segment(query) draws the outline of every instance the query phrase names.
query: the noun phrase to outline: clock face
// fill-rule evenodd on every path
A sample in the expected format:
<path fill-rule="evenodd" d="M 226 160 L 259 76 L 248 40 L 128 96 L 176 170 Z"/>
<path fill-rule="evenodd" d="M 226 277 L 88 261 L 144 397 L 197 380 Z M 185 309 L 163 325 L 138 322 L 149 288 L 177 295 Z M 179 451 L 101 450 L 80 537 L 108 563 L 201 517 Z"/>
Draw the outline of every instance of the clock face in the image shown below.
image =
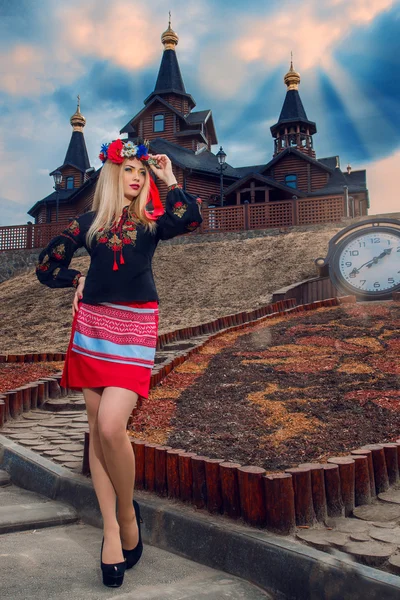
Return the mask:
<path fill-rule="evenodd" d="M 354 233 L 340 242 L 333 258 L 332 264 L 334 272 L 340 286 L 362 295 L 378 297 L 386 295 L 390 296 L 393 291 L 400 287 L 400 231 L 392 228 L 378 227 L 370 227 L 364 231 Z"/>

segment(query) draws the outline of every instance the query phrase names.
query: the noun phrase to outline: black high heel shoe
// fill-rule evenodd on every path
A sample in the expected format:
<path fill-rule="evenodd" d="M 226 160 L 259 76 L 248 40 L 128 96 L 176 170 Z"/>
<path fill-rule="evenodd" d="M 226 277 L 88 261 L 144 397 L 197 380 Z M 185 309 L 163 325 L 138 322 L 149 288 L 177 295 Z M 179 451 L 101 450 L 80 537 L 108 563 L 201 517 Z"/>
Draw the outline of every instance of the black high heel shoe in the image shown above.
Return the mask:
<path fill-rule="evenodd" d="M 127 567 L 125 558 L 123 562 L 111 564 L 103 563 L 102 558 L 102 554 L 104 542 L 104 536 L 103 538 L 101 548 L 101 553 L 100 557 L 101 567 L 103 578 L 103 584 L 109 587 L 119 587 L 122 585 L 125 571 Z"/>
<path fill-rule="evenodd" d="M 143 521 L 140 515 L 140 510 L 139 505 L 134 499 L 133 501 L 136 518 L 138 524 L 139 538 L 138 543 L 136 547 L 130 550 L 126 550 L 122 548 L 123 554 L 126 560 L 126 568 L 129 569 L 133 567 L 138 562 L 141 557 L 143 550 L 143 545 L 142 541 L 140 524 L 144 522 Z"/>

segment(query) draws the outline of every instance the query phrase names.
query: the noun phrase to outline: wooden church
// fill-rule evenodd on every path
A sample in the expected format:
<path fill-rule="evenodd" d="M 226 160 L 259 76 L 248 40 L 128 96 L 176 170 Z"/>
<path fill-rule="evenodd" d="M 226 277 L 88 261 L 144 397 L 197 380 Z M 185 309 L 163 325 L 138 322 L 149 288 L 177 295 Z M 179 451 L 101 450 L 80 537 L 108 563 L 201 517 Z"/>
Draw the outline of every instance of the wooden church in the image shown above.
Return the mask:
<path fill-rule="evenodd" d="M 369 204 L 365 170 L 352 171 L 350 166 L 342 173 L 338 156 L 317 159 L 313 139 L 317 129 L 316 124 L 308 119 L 299 94 L 300 75 L 293 69 L 293 62 L 284 78 L 287 90 L 280 116 L 276 124 L 271 127 L 273 142 L 273 157 L 266 164 L 235 167 L 223 163 L 223 193 L 221 194 L 221 166 L 217 155 L 211 149 L 218 141 L 211 109 L 195 111 L 196 102 L 185 88 L 176 53 L 178 37 L 169 24 L 168 29 L 160 36 L 164 49 L 154 90 L 144 101 L 144 107 L 125 124 L 120 131 L 121 137 L 135 138 L 139 136 L 151 141 L 151 153 L 165 153 L 171 160 L 178 181 L 186 190 L 202 197 L 204 221 L 200 232 L 276 227 L 334 221 L 344 216 L 366 215 Z M 62 181 L 58 191 L 36 202 L 28 212 L 38 224 L 64 221 L 90 209 L 99 172 L 90 165 L 83 132 L 87 119 L 81 114 L 78 96 L 78 108 L 70 120 L 73 131 L 63 164 L 56 169 L 62 173 Z M 163 202 L 167 193 L 161 182 L 156 180 Z"/>

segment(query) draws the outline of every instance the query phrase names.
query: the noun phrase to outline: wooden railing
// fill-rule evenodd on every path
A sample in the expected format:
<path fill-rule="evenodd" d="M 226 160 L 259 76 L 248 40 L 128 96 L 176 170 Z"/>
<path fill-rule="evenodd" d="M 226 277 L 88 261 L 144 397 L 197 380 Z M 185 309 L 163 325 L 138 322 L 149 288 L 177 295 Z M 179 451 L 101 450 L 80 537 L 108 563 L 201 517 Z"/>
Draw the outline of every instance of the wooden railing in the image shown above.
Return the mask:
<path fill-rule="evenodd" d="M 344 199 L 340 196 L 329 198 L 317 198 L 295 199 L 264 203 L 217 207 L 202 207 L 202 213 L 203 221 L 200 227 L 189 235 L 232 232 L 261 229 L 278 228 L 284 228 L 297 225 L 308 225 L 329 222 L 340 221 L 345 214 Z M 33 224 L 0 227 L 0 251 L 42 248 L 46 246 L 50 240 L 67 226 L 68 221 L 62 222 L 57 223 L 34 225 Z"/>
<path fill-rule="evenodd" d="M 62 231 L 68 225 L 68 221 L 58 222 L 43 224 L 33 224 L 9 226 L 0 227 L 0 251 L 14 250 L 23 249 L 21 250 L 41 248 L 46 246 L 50 240 Z"/>

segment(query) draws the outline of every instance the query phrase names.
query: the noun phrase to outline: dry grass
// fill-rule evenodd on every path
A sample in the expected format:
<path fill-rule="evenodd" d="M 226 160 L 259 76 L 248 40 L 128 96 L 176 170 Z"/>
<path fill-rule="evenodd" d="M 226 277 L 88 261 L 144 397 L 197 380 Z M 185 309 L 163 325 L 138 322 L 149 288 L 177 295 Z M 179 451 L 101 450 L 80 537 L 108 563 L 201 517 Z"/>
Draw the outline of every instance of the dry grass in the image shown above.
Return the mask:
<path fill-rule="evenodd" d="M 245 310 L 252 310 L 270 302 L 272 293 L 282 287 L 316 275 L 314 258 L 326 255 L 329 240 L 341 227 L 329 225 L 302 231 L 249 239 L 175 245 L 159 244 L 153 262 L 153 270 L 160 299 L 160 333 L 187 326 L 201 324 L 221 316 Z M 69 340 L 71 321 L 71 304 L 74 292 L 72 288 L 53 290 L 41 285 L 32 270 L 0 284 L 0 293 L 2 332 L 0 339 L 0 353 L 17 353 L 39 351 L 65 351 Z M 89 257 L 83 257 L 72 260 L 71 266 L 86 273 L 89 265 Z"/>

